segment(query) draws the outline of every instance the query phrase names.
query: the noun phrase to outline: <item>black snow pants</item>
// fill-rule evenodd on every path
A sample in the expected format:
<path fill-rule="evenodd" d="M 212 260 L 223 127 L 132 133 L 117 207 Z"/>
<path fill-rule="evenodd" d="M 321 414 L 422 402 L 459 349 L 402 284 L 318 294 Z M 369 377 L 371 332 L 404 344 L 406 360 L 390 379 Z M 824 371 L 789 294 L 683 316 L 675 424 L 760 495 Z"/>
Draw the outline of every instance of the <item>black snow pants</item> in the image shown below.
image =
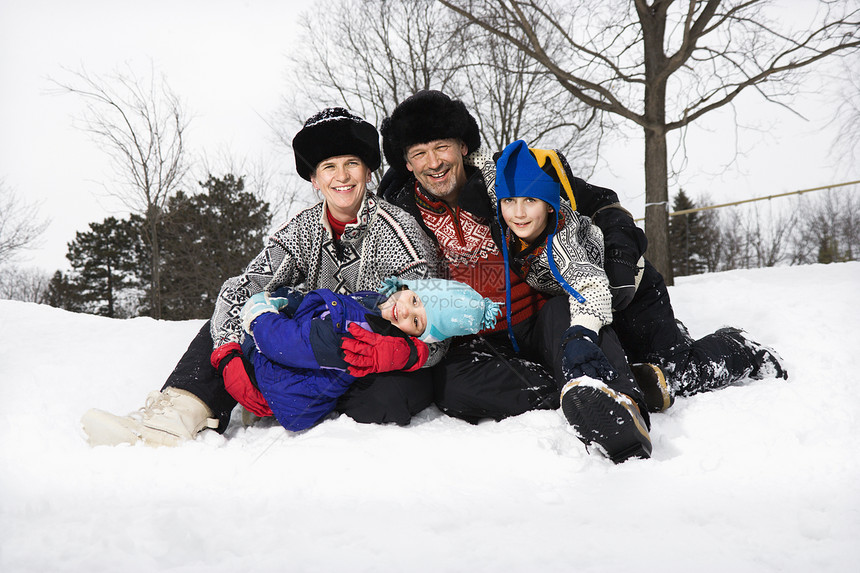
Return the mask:
<path fill-rule="evenodd" d="M 562 354 L 562 335 L 571 326 L 568 296 L 556 296 L 547 301 L 536 315 L 515 325 L 513 329 L 520 350 L 519 355 L 515 352 L 506 331 L 487 335 L 467 337 L 455 340 L 447 354 L 433 370 L 437 406 L 445 413 L 472 423 L 488 418 L 498 420 L 536 409 L 555 409 L 559 407 L 560 390 L 566 382 L 561 366 Z M 606 383 L 615 390 L 628 395 L 638 403 L 643 415 L 647 411 L 641 391 L 635 383 L 619 340 L 611 327 L 604 327 L 599 334 L 599 345 L 618 374 L 615 380 Z"/>
<path fill-rule="evenodd" d="M 356 380 L 338 402 L 336 411 L 345 414 L 362 423 L 382 423 L 393 422 L 400 425 L 407 425 L 413 416 L 433 403 L 433 385 L 431 369 L 425 368 L 414 372 L 393 372 L 369 376 Z M 219 421 L 218 431 L 223 433 L 226 429 L 232 412 L 237 402 L 225 389 L 223 380 L 216 369 L 211 366 L 210 357 L 213 347 L 208 320 L 195 337 L 164 384 L 164 388 L 171 387 L 185 390 L 197 396 L 208 406 Z M 254 382 L 253 369 L 245 359 L 245 366 L 250 378 Z"/>
<path fill-rule="evenodd" d="M 745 378 L 754 367 L 753 358 L 735 338 L 719 332 L 713 333 L 694 341 L 676 321 L 665 282 L 661 274 L 646 260 L 642 279 L 632 302 L 622 311 L 613 313 L 613 326 L 631 363 L 646 362 L 658 365 L 663 371 L 675 395 L 687 396 L 724 387 Z"/>

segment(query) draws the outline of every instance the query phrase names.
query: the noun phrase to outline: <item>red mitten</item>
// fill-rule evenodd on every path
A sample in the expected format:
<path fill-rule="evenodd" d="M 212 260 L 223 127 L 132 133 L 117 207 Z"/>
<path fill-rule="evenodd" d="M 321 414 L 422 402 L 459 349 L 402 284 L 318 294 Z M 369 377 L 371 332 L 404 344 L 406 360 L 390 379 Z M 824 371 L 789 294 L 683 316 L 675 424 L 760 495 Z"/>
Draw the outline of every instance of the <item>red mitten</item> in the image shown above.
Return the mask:
<path fill-rule="evenodd" d="M 424 365 L 429 357 L 429 348 L 424 342 L 412 337 L 407 338 L 381 335 L 367 330 L 353 322 L 349 327 L 349 332 L 354 338 L 344 338 L 341 347 L 344 353 L 344 360 L 351 365 L 348 370 L 351 375 L 361 377 L 371 374 L 398 370 L 413 371 Z"/>
<path fill-rule="evenodd" d="M 210 360 L 213 367 L 219 370 L 223 378 L 225 387 L 229 394 L 233 397 L 248 410 L 254 414 L 261 417 L 272 416 L 272 411 L 260 392 L 252 383 L 245 369 L 242 357 L 241 346 L 234 342 L 222 345 L 215 349 L 211 355 Z"/>

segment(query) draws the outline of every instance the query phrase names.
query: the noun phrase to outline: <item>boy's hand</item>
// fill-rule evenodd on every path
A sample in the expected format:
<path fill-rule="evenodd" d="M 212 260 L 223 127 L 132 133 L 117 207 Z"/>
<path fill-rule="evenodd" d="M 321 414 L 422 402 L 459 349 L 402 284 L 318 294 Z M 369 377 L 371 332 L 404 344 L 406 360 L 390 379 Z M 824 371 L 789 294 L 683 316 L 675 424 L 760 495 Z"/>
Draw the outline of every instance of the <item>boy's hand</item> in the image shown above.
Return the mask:
<path fill-rule="evenodd" d="M 573 326 L 566 331 L 562 339 L 563 351 L 562 364 L 564 375 L 570 379 L 579 378 L 585 376 L 598 380 L 610 380 L 615 374 L 605 355 L 597 343 L 598 337 L 595 332 L 582 326 Z"/>
<path fill-rule="evenodd" d="M 413 337 L 384 336 L 364 329 L 356 323 L 351 323 L 348 328 L 350 333 L 354 338 L 344 338 L 341 347 L 344 354 L 344 360 L 350 365 L 348 370 L 351 375 L 361 377 L 376 373 L 401 370 L 410 371 L 416 370 L 425 364 L 429 356 L 429 349 L 425 343 Z"/>

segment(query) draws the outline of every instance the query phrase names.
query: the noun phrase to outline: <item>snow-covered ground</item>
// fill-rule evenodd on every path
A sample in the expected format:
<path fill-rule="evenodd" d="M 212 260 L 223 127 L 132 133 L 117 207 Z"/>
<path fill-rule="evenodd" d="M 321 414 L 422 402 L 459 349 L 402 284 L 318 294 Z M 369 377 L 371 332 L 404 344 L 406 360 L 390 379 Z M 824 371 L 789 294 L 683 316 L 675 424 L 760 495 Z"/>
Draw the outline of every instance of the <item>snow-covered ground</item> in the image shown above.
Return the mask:
<path fill-rule="evenodd" d="M 780 351 L 790 371 L 790 381 L 765 380 L 677 401 L 668 412 L 651 416 L 655 457 L 615 466 L 598 455 L 589 455 L 557 412 L 534 412 L 512 419 L 472 426 L 427 409 L 408 427 L 359 425 L 344 416 L 294 435 L 273 424 L 243 428 L 238 415 L 224 437 L 211 431 L 179 448 L 88 447 L 78 421 L 90 406 L 124 414 L 142 405 L 148 392 L 159 388 L 201 323 L 106 319 L 23 303 L 0 300 L 0 572 L 183 571 L 397 572 L 746 571 L 856 571 L 860 560 L 860 377 L 856 363 L 860 348 L 860 262 L 728 272 L 679 279 L 671 291 L 676 313 L 697 337 L 730 323 Z"/>

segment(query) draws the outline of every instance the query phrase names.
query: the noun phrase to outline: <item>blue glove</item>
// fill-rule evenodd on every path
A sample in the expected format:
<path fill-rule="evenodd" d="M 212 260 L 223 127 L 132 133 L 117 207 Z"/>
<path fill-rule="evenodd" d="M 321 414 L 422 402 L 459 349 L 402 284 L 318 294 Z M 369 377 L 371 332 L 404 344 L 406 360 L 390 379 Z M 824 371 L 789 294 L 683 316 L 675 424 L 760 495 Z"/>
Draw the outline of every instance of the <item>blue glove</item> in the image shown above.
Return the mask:
<path fill-rule="evenodd" d="M 285 286 L 273 293 L 263 292 L 258 293 L 250 297 L 243 307 L 240 316 L 245 331 L 250 334 L 251 332 L 251 325 L 256 318 L 262 314 L 269 312 L 278 313 L 283 310 L 289 315 L 293 314 L 301 301 L 302 295 L 296 291 L 289 289 L 289 293 L 284 291 Z M 282 292 L 288 296 L 272 296 Z"/>
<path fill-rule="evenodd" d="M 565 377 L 569 380 L 586 376 L 594 379 L 606 381 L 612 379 L 615 374 L 605 355 L 597 343 L 598 337 L 595 332 L 582 326 L 578 325 L 569 328 L 564 334 L 562 338 L 563 355 L 562 360 L 562 367 Z"/>

